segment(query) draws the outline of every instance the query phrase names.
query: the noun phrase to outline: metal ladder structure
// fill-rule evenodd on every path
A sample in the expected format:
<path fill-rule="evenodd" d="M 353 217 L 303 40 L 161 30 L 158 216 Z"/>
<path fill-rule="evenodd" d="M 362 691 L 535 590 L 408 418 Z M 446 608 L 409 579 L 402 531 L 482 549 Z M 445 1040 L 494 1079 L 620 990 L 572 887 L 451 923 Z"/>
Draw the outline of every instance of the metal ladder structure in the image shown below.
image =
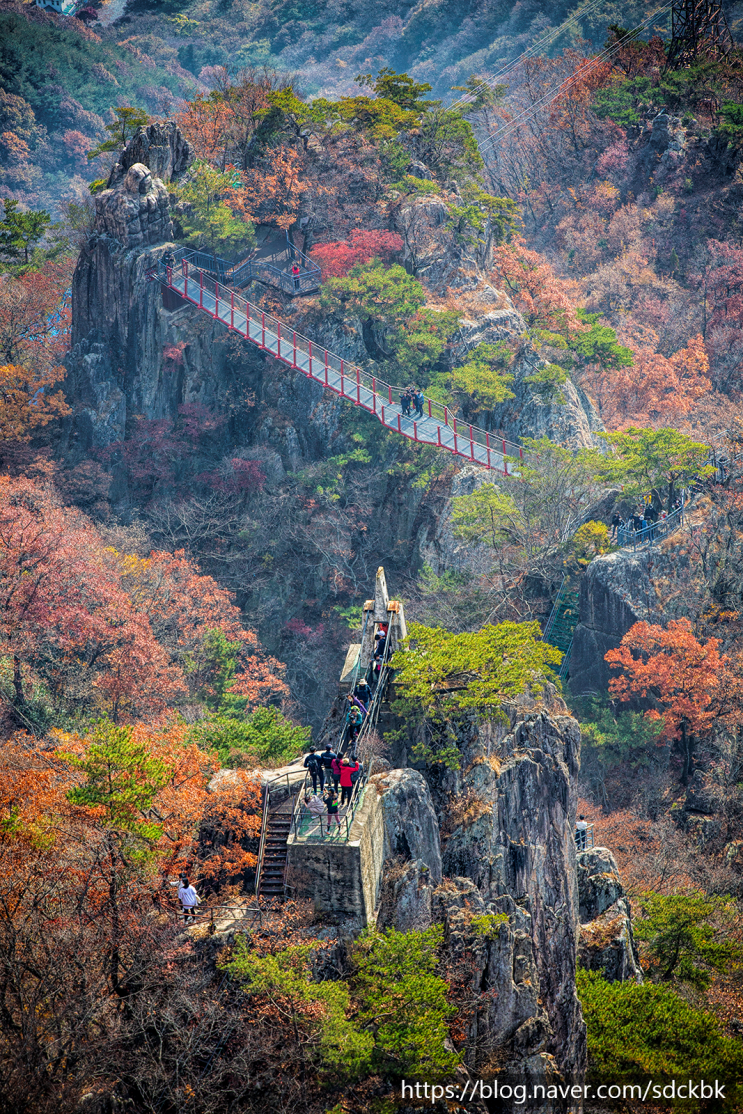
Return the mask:
<path fill-rule="evenodd" d="M 542 636 L 544 640 L 564 653 L 559 672 L 560 680 L 564 682 L 568 676 L 574 632 L 579 620 L 579 605 L 580 589 L 565 575 L 563 579 Z"/>

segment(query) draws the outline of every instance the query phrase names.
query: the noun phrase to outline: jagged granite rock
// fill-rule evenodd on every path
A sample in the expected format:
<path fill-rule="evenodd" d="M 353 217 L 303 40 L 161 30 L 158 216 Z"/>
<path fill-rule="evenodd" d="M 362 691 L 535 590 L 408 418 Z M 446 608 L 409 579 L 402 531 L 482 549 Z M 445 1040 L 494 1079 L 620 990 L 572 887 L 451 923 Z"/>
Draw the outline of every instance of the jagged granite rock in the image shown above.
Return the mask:
<path fill-rule="evenodd" d="M 116 242 L 120 250 L 126 250 L 133 247 L 140 248 L 172 238 L 172 223 L 170 218 L 168 193 L 163 183 L 151 173 L 148 167 L 136 161 L 126 172 L 114 188 L 107 189 L 95 197 L 96 215 L 96 232 Z"/>
<path fill-rule="evenodd" d="M 581 927 L 578 952 L 579 964 L 586 969 L 601 972 L 608 982 L 632 980 L 642 983 L 642 975 L 633 938 L 630 904 L 625 895 L 614 856 L 608 849 L 597 847 L 577 854 L 577 870 Z"/>
<path fill-rule="evenodd" d="M 572 1076 L 584 1071 L 586 1055 L 585 1028 L 575 990 L 575 967 L 579 921 L 573 832 L 580 739 L 579 726 L 550 687 L 541 706 L 525 700 L 511 708 L 508 729 L 495 722 L 464 718 L 456 727 L 462 770 L 445 772 L 436 784 L 434 799 L 439 814 L 457 816 L 457 800 L 463 800 L 463 817 L 446 838 L 442 858 L 444 875 L 469 877 L 486 903 L 507 897 L 529 918 L 522 921 L 534 958 L 533 988 L 543 1006 L 548 1025 L 543 1050 L 553 1057 L 558 1069 Z"/>
<path fill-rule="evenodd" d="M 538 962 L 534 947 L 534 928 L 531 915 L 524 904 L 517 903 L 507 894 L 490 900 L 469 878 L 446 878 L 434 893 L 434 920 L 443 924 L 446 961 L 449 980 L 473 1003 L 463 1016 L 466 1027 L 466 1065 L 474 1074 L 490 1073 L 494 1064 L 498 1065 L 499 1082 L 515 1081 L 546 1084 L 560 1080 L 561 1072 L 556 1058 L 549 1050 L 553 1030 L 543 996 Z M 538 1110 L 544 1114 L 558 1108 L 547 1102 L 526 1103 L 519 1109 Z"/>
<path fill-rule="evenodd" d="M 438 885 L 442 877 L 442 866 L 439 825 L 428 785 L 422 774 L 412 769 L 393 769 L 388 772 L 372 776 L 371 780 L 380 795 L 384 814 L 385 847 L 384 858 L 401 857 L 405 860 L 420 860 L 427 867 L 434 885 Z"/>
<path fill-rule="evenodd" d="M 111 170 L 107 184 L 109 189 L 120 183 L 130 168 L 136 163 L 141 163 L 150 169 L 152 175 L 167 183 L 173 178 L 179 176 L 187 167 L 191 159 L 192 152 L 189 144 L 174 121 L 154 122 L 139 129 L 121 153 L 118 160 Z"/>
<path fill-rule="evenodd" d="M 432 924 L 432 903 L 434 888 L 429 868 L 420 858 L 400 864 L 393 862 L 386 864 L 381 886 L 377 922 L 378 929 L 393 927 L 402 932 L 414 930 L 423 931 Z"/>

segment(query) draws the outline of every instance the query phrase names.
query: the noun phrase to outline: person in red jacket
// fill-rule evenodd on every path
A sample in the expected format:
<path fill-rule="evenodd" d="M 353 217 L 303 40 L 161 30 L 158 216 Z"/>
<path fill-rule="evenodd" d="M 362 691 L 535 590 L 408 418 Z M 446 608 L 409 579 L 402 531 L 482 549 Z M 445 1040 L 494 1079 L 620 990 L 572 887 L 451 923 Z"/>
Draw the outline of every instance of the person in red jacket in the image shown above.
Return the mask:
<path fill-rule="evenodd" d="M 350 803 L 353 786 L 352 774 L 359 772 L 359 762 L 355 760 L 353 764 L 349 763 L 348 758 L 343 758 L 341 764 L 340 776 L 341 796 L 341 804 Z"/>

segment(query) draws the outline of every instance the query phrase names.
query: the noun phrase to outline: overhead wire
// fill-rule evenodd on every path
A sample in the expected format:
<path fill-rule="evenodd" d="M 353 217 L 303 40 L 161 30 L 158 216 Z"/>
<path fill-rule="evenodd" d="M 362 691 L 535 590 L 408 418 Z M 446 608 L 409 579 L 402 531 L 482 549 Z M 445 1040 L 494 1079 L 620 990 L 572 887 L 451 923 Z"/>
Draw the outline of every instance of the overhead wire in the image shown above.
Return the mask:
<path fill-rule="evenodd" d="M 522 110 L 519 114 L 487 137 L 480 144 L 481 153 L 490 145 L 510 134 L 536 115 L 538 111 L 576 84 L 595 68 L 612 57 L 629 41 L 660 15 L 672 9 L 673 5 L 672 0 L 656 10 L 636 27 L 628 31 L 614 44 L 589 60 L 588 66 L 572 74 L 557 86 L 549 90 L 536 101 Z"/>
<path fill-rule="evenodd" d="M 547 48 L 553 45 L 555 41 L 566 29 L 569 25 L 586 16 L 599 7 L 604 5 L 605 0 L 592 0 L 594 1 L 567 18 L 564 22 L 541 36 L 517 57 L 506 64 L 502 69 L 482 80 L 479 84 L 466 92 L 456 101 L 450 105 L 448 110 L 453 110 L 467 104 L 470 99 L 474 100 L 478 92 L 486 87 L 491 87 L 495 84 L 502 83 L 504 79 L 510 76 L 524 61 L 541 53 Z"/>

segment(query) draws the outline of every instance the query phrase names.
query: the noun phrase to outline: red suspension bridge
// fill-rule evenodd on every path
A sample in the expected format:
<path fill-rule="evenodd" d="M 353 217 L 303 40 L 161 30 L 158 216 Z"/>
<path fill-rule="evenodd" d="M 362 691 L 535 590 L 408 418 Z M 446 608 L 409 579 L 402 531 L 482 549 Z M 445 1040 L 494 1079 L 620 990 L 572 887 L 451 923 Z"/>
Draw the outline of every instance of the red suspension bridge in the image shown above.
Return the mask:
<path fill-rule="evenodd" d="M 340 357 L 298 333 L 279 319 L 249 302 L 244 296 L 220 282 L 215 276 L 193 262 L 194 253 L 186 249 L 179 249 L 169 257 L 167 266 L 163 261 L 150 272 L 150 277 L 177 293 L 180 297 L 281 361 L 374 415 L 384 427 L 416 442 L 439 447 L 487 468 L 509 475 L 517 471 L 523 452 L 520 446 L 504 438 L 457 419 L 447 406 L 428 398 L 424 401 L 422 418 L 404 415 L 398 398 L 404 389 L 390 384 Z"/>

